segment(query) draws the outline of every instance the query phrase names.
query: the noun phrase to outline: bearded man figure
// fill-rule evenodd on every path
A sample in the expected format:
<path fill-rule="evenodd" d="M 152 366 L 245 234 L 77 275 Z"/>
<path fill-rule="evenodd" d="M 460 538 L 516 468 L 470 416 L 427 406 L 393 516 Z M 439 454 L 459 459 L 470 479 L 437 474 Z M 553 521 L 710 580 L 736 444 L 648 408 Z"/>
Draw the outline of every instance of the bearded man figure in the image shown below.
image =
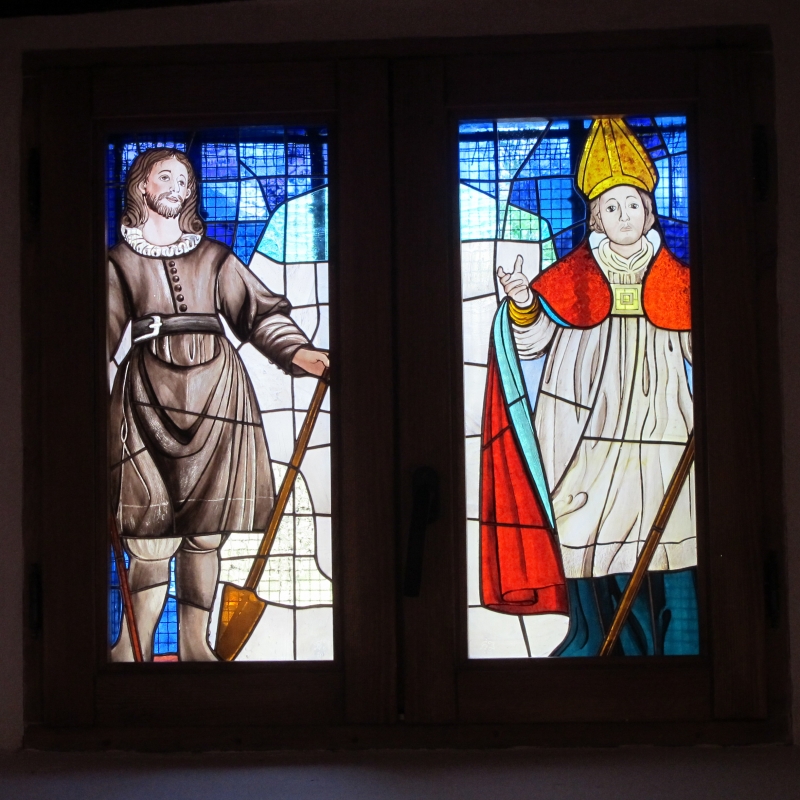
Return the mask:
<path fill-rule="evenodd" d="M 287 373 L 321 375 L 329 364 L 326 353 L 315 350 L 289 316 L 292 307 L 285 298 L 271 293 L 227 247 L 204 236 L 204 224 L 197 211 L 198 189 L 192 165 L 182 151 L 156 147 L 139 154 L 128 172 L 121 241 L 109 251 L 108 354 L 113 357 L 128 322 L 132 322 L 132 346 L 115 377 L 110 400 L 109 433 L 110 499 L 123 545 L 130 559 L 128 578 L 144 661 L 153 660 L 153 636 L 167 596 L 170 558 L 176 555 L 176 586 L 179 614 L 179 658 L 183 661 L 212 661 L 217 659 L 208 642 L 208 626 L 219 574 L 219 549 L 231 531 L 263 532 L 274 500 L 272 471 L 258 404 L 242 361 L 224 334 L 220 315 L 239 339 L 252 345 Z M 134 659 L 129 632 L 124 621 L 120 637 L 110 654 L 114 662 Z"/>
<path fill-rule="evenodd" d="M 483 433 L 481 505 L 481 587 L 484 606 L 507 614 L 569 613 L 568 635 L 552 655 L 597 656 L 693 428 L 690 272 L 668 249 L 659 230 L 652 194 L 659 177 L 654 163 L 622 118 L 596 119 L 590 129 L 575 181 L 588 203 L 591 234 L 575 249 L 530 281 L 524 274 L 521 256 L 510 270 L 498 268 L 498 278 L 507 296 L 493 323 Z M 622 631 L 616 652 L 629 655 L 690 655 L 698 653 L 694 472 L 683 486 L 649 568 L 645 584 Z"/>

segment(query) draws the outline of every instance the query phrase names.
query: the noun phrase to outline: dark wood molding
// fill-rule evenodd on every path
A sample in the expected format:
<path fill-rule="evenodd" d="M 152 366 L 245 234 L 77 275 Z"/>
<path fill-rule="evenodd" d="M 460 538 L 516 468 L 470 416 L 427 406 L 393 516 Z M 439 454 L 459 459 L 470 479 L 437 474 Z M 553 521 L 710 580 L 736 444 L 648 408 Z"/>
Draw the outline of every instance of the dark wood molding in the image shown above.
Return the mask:
<path fill-rule="evenodd" d="M 769 625 L 763 595 L 764 561 L 769 556 L 780 579 L 784 565 L 775 243 L 776 192 L 770 42 L 765 26 L 652 32 L 386 41 L 26 53 L 22 163 L 39 163 L 39 188 L 29 179 L 22 185 L 26 565 L 42 565 L 44 626 L 41 636 L 25 633 L 26 746 L 47 748 L 222 749 L 510 746 L 784 742 L 789 736 L 788 628 L 785 592 L 771 599 Z M 463 431 L 455 140 L 458 117 L 653 112 L 687 113 L 690 123 L 697 421 L 702 655 L 696 658 L 471 661 L 466 658 Z M 334 441 L 336 661 L 326 664 L 110 665 L 105 662 L 105 462 L 103 413 L 107 399 L 100 344 L 105 293 L 101 149 L 107 132 L 286 121 L 327 121 L 331 127 L 331 242 Z M 400 598 L 398 589 L 409 520 L 412 470 L 421 465 L 435 467 L 441 478 L 441 514 L 429 531 L 419 598 Z M 633 52 L 648 65 L 622 87 L 612 78 Z M 136 73 L 136 91 L 118 91 Z M 174 81 L 163 88 L 165 65 Z"/>
<path fill-rule="evenodd" d="M 768 25 L 732 26 L 678 28 L 666 30 L 636 30 L 558 34 L 468 37 L 440 37 L 388 40 L 271 42 L 235 45 L 184 45 L 175 47 L 100 48 L 85 50 L 58 50 L 28 51 L 23 54 L 23 72 L 70 66 L 92 66 L 103 67 L 150 64 L 241 64 L 315 59 L 320 60 L 360 58 L 386 58 L 393 59 L 494 54 L 574 52 L 584 54 L 617 50 L 654 52 L 660 50 L 683 50 L 743 48 L 752 51 L 771 51 L 771 35 Z"/>

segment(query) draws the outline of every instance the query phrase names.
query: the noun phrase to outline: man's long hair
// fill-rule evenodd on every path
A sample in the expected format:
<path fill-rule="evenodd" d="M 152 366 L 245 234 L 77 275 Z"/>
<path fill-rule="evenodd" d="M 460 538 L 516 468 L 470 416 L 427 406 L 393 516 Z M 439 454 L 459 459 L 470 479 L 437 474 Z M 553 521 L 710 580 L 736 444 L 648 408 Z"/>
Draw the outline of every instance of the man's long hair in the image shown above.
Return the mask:
<path fill-rule="evenodd" d="M 193 168 L 190 161 L 182 151 L 172 148 L 152 148 L 144 151 L 137 156 L 130 167 L 126 182 L 126 193 L 125 208 L 121 220 L 123 225 L 130 228 L 141 228 L 147 219 L 149 212 L 146 200 L 139 185 L 147 181 L 153 167 L 159 163 L 174 158 L 186 168 L 189 192 L 178 217 L 179 227 L 183 233 L 202 234 L 206 227 L 198 212 L 198 204 L 199 194 Z"/>

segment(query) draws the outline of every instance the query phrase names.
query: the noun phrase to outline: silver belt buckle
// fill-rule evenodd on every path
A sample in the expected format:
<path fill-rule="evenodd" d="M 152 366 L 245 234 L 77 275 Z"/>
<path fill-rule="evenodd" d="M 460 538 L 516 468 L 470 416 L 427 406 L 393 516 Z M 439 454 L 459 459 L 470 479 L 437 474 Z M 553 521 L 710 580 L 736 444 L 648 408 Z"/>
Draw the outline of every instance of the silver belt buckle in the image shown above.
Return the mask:
<path fill-rule="evenodd" d="M 152 322 L 150 324 L 150 332 L 144 334 L 137 337 L 133 340 L 135 344 L 158 336 L 163 323 L 161 317 L 158 315 L 151 315 Z"/>

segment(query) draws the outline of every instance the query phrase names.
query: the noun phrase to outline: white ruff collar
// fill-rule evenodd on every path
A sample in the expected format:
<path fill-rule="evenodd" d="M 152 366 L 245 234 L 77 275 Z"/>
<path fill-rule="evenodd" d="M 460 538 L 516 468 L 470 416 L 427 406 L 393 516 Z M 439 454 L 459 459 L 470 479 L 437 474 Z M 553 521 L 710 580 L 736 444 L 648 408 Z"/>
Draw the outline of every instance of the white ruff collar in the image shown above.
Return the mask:
<path fill-rule="evenodd" d="M 183 255 L 195 249 L 201 241 L 201 235 L 188 233 L 184 233 L 178 242 L 168 245 L 161 246 L 153 245 L 145 239 L 140 228 L 129 228 L 123 225 L 120 232 L 128 245 L 138 254 L 157 258 L 161 257 L 168 258 Z"/>

